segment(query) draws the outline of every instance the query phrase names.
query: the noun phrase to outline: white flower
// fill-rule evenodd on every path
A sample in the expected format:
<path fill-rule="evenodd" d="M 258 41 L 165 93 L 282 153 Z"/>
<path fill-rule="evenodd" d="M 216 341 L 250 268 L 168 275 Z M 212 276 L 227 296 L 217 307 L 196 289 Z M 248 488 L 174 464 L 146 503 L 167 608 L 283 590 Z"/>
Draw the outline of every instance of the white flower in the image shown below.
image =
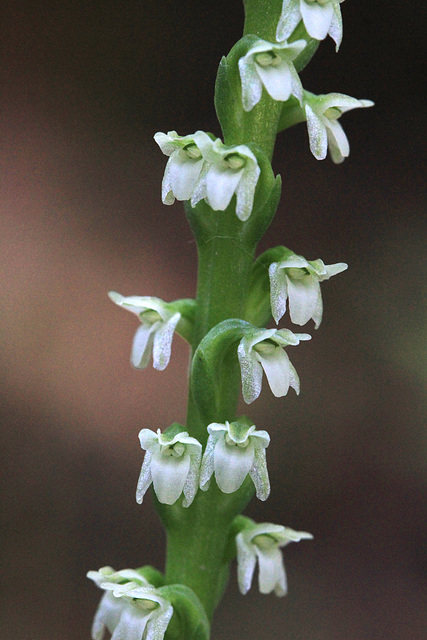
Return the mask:
<path fill-rule="evenodd" d="M 233 195 L 236 195 L 236 214 L 240 220 L 244 221 L 248 219 L 252 211 L 255 189 L 260 174 L 260 170 L 256 157 L 246 145 L 228 146 L 223 144 L 219 138 L 212 143 L 211 139 L 207 137 L 198 143 L 203 156 L 207 163 L 207 167 L 194 190 L 191 200 L 193 208 L 202 198 L 214 210 L 224 211 L 229 205 Z"/>
<path fill-rule="evenodd" d="M 286 311 L 286 302 L 289 297 L 289 309 L 292 322 L 299 325 L 305 325 L 312 317 L 316 330 L 322 322 L 323 306 L 320 286 L 321 282 L 349 268 L 346 263 L 338 263 L 331 265 L 325 265 L 322 260 L 308 261 L 304 258 L 289 251 L 287 256 L 278 262 L 272 263 L 269 268 L 271 304 L 272 314 L 277 324 Z"/>
<path fill-rule="evenodd" d="M 335 93 L 317 96 L 305 91 L 303 101 L 307 123 L 310 149 L 317 160 L 325 159 L 328 149 L 333 162 L 339 164 L 349 155 L 350 150 L 348 140 L 343 129 L 338 120 L 344 112 L 357 108 L 371 107 L 374 103 L 369 100 L 359 100 L 343 94 Z"/>
<path fill-rule="evenodd" d="M 192 502 L 197 492 L 202 451 L 202 445 L 194 438 L 184 431 L 177 433 L 162 433 L 159 429 L 156 434 L 148 429 L 142 429 L 139 434 L 140 445 L 146 451 L 138 482 L 136 494 L 136 501 L 141 505 L 143 497 L 152 482 L 158 500 L 162 503 L 171 505 L 184 493 L 183 507 L 188 507 Z"/>
<path fill-rule="evenodd" d="M 242 531 L 236 537 L 239 588 L 242 594 L 246 594 L 251 586 L 257 559 L 259 566 L 259 574 L 258 579 L 260 593 L 267 594 L 274 592 L 278 596 L 284 596 L 287 592 L 287 583 L 281 548 L 292 542 L 297 542 L 304 539 L 313 539 L 312 535 L 305 532 L 297 532 L 289 528 L 268 523 L 262 523 Z"/>
<path fill-rule="evenodd" d="M 202 173 L 206 163 L 198 144 L 200 140 L 204 140 L 206 146 L 211 140 L 206 133 L 199 131 L 192 135 L 184 136 L 179 136 L 176 131 L 171 131 L 166 134 L 161 132 L 156 133 L 154 138 L 164 154 L 169 156 L 162 184 L 162 199 L 164 204 L 170 205 L 174 203 L 175 198 L 181 201 L 190 200 L 193 192 Z"/>
<path fill-rule="evenodd" d="M 301 340 L 308 340 L 312 337 L 307 334 L 295 334 L 286 329 L 255 329 L 245 334 L 238 347 L 238 354 L 241 370 L 243 399 L 248 404 L 252 403 L 259 396 L 262 386 L 262 375 L 264 370 L 271 390 L 276 397 L 285 396 L 291 386 L 299 395 L 299 378 L 283 347 L 298 345 Z"/>
<path fill-rule="evenodd" d="M 113 302 L 137 315 L 142 323 L 135 333 L 131 354 L 131 363 L 135 368 L 144 369 L 148 364 L 152 352 L 153 358 L 153 365 L 155 369 L 164 370 L 168 364 L 170 359 L 173 335 L 177 325 L 181 319 L 181 314 L 170 309 L 168 304 L 158 298 L 137 296 L 125 297 L 115 292 L 109 292 L 109 297 Z"/>
<path fill-rule="evenodd" d="M 306 40 L 300 40 L 290 43 L 279 44 L 260 40 L 238 61 L 242 87 L 242 99 L 244 111 L 249 111 L 261 100 L 263 85 L 271 98 L 277 101 L 287 101 L 292 94 L 301 102 L 302 98 L 302 86 L 298 75 L 292 62 L 301 52 L 306 45 Z"/>
<path fill-rule="evenodd" d="M 267 432 L 263 430 L 258 431 L 254 425 L 243 424 L 239 422 L 227 423 L 211 423 L 207 428 L 209 436 L 202 462 L 200 478 L 200 487 L 204 492 L 209 488 L 211 476 L 215 473 L 216 482 L 221 491 L 228 494 L 237 491 L 243 483 L 248 474 L 252 479 L 256 489 L 256 494 L 259 499 L 266 500 L 270 492 L 270 487 L 266 461 L 265 449 L 269 444 L 270 438 Z"/>
<path fill-rule="evenodd" d="M 316 40 L 323 40 L 329 34 L 336 43 L 336 51 L 338 51 L 342 38 L 342 18 L 339 4 L 345 0 L 283 0 L 282 9 L 276 33 L 276 37 L 279 42 L 288 38 L 294 30 L 298 23 L 302 20 L 309 35 Z"/>
<path fill-rule="evenodd" d="M 89 572 L 88 575 L 98 586 L 106 591 L 96 612 L 92 628 L 92 640 L 103 640 L 106 629 L 111 635 L 111 640 L 163 640 L 167 628 L 173 613 L 173 608 L 169 601 L 162 597 L 156 589 L 147 583 L 143 577 L 133 570 L 125 570 L 106 575 L 102 582 L 102 572 L 109 567 L 96 572 Z"/>

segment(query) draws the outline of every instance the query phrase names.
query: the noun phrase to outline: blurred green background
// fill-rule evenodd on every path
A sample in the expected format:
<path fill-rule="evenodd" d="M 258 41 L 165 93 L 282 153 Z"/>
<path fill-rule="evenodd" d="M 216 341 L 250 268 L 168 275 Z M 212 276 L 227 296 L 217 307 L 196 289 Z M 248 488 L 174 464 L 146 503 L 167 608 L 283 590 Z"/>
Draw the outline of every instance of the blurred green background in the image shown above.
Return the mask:
<path fill-rule="evenodd" d="M 201 128 L 219 134 L 213 107 L 213 86 L 218 62 L 241 35 L 243 13 L 240 1 L 51 2 L 2 2 L 0 122 L 0 243 L 1 249 L 0 346 L 3 363 L 1 391 L 2 561 L 0 637 L 9 640 L 71 640 L 90 637 L 90 624 L 101 593 L 84 577 L 87 570 L 110 564 L 117 568 L 153 563 L 162 569 L 165 539 L 149 498 L 139 507 L 133 497 L 143 455 L 136 436 L 142 427 L 161 428 L 185 419 L 187 347 L 176 337 L 167 371 L 133 371 L 128 361 L 136 320 L 108 301 L 107 290 L 172 299 L 195 294 L 196 249 L 180 204 L 164 208 L 159 197 L 165 160 L 152 139 L 154 132 L 175 129 L 183 135 Z M 248 411 L 258 427 L 269 431 L 273 440 L 268 455 L 273 494 L 266 504 L 253 502 L 247 512 L 251 517 L 313 532 L 315 540 L 288 547 L 284 555 L 291 593 L 284 599 L 256 594 L 256 585 L 246 597 L 239 596 L 233 569 L 229 592 L 215 620 L 213 640 L 421 640 L 426 637 L 426 440 L 424 423 L 425 345 L 424 201 L 422 163 L 423 60 L 422 3 L 358 1 L 342 4 L 345 35 L 339 56 L 328 38 L 302 76 L 303 86 L 316 93 L 338 91 L 377 102 L 375 109 L 351 112 L 341 120 L 350 140 L 351 156 L 342 166 L 316 161 L 309 152 L 304 124 L 279 137 L 273 168 L 284 177 L 280 210 L 259 250 L 283 243 L 309 259 L 349 263 L 349 271 L 324 285 L 325 320 L 313 340 L 290 354 L 302 380 L 302 394 L 274 400 L 267 388 Z"/>

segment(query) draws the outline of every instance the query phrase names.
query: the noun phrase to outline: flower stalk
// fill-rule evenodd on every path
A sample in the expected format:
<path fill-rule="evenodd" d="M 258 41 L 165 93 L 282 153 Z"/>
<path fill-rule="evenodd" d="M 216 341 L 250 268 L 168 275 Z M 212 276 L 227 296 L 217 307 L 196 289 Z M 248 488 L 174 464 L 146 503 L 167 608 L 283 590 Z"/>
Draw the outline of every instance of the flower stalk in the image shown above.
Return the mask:
<path fill-rule="evenodd" d="M 244 35 L 220 62 L 215 89 L 215 105 L 223 138 L 201 131 L 182 136 L 175 131 L 157 133 L 154 138 L 167 159 L 161 192 L 164 205 L 183 200 L 186 215 L 197 244 L 198 274 L 196 298 L 166 302 L 155 297 L 109 294 L 112 301 L 136 315 L 140 322 L 133 342 L 131 360 L 135 368 L 145 369 L 152 358 L 154 369 L 164 370 L 173 356 L 173 339 L 175 332 L 190 344 L 191 354 L 187 419 L 185 425 L 175 423 L 165 430 L 141 429 L 139 437 L 144 456 L 135 497 L 140 505 L 149 489 L 168 536 L 164 575 L 150 566 L 135 570 L 115 571 L 109 567 L 87 574 L 104 592 L 92 629 L 92 640 L 101 640 L 107 630 L 114 640 L 208 640 L 213 613 L 224 593 L 233 559 L 237 556 L 239 589 L 244 595 L 251 587 L 257 563 L 259 591 L 284 596 L 288 589 L 281 549 L 290 542 L 313 538 L 311 534 L 270 523 L 257 524 L 241 514 L 253 496 L 266 501 L 270 492 L 268 461 L 269 434 L 246 416 L 236 416 L 240 397 L 248 406 L 260 396 L 263 378 L 275 398 L 284 398 L 291 387 L 299 395 L 301 382 L 286 350 L 312 338 L 306 333 L 296 333 L 285 327 L 270 327 L 281 322 L 288 308 L 291 323 L 302 326 L 312 319 L 317 330 L 324 314 L 320 283 L 348 268 L 345 263 L 326 265 L 321 259 L 309 261 L 283 246 L 270 249 L 256 259 L 257 246 L 277 211 L 282 181 L 272 170 L 271 161 L 278 132 L 306 120 L 310 147 L 315 159 L 324 159 L 328 151 L 335 164 L 349 156 L 349 143 L 337 119 L 348 109 L 371 106 L 372 102 L 338 94 L 315 96 L 304 89 L 299 73 L 313 56 L 321 40 L 331 35 L 338 49 L 342 37 L 341 0 L 244 0 L 245 16 Z"/>

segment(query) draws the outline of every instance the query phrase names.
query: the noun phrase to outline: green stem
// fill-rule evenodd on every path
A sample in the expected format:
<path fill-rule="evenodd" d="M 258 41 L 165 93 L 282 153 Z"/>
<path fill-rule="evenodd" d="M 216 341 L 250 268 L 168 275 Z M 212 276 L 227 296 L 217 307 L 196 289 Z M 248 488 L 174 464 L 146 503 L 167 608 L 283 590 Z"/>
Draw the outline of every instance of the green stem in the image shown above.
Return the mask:
<path fill-rule="evenodd" d="M 199 491 L 192 505 L 187 510 L 176 504 L 171 506 L 157 505 L 167 531 L 166 583 L 179 583 L 188 586 L 197 594 L 210 619 L 224 589 L 228 574 L 229 559 L 226 552 L 232 521 L 244 508 L 254 493 L 252 481 L 248 478 L 235 494 L 226 495 L 220 492 L 214 480 L 206 493 Z M 248 241 L 244 223 L 236 219 L 234 199 L 225 212 L 214 212 L 207 207 L 200 220 L 200 213 L 187 209 L 187 213 L 198 243 L 199 268 L 198 273 L 197 304 L 192 347 L 194 351 L 205 335 L 218 323 L 229 318 L 244 319 L 256 242 Z M 270 159 L 272 155 L 282 106 L 265 94 L 259 104 L 250 112 L 243 115 L 242 126 L 225 137 L 225 144 L 242 144 L 254 142 L 261 146 Z M 268 40 L 275 40 L 275 31 L 281 8 L 281 0 L 245 0 L 245 33 L 254 33 Z M 222 372 L 224 394 L 221 412 L 216 421 L 234 420 L 240 391 L 240 373 L 236 358 L 235 364 L 227 363 Z M 205 444 L 207 437 L 207 426 L 201 420 L 190 394 L 187 422 L 187 431 Z M 203 225 L 204 215 L 209 216 L 209 224 Z"/>

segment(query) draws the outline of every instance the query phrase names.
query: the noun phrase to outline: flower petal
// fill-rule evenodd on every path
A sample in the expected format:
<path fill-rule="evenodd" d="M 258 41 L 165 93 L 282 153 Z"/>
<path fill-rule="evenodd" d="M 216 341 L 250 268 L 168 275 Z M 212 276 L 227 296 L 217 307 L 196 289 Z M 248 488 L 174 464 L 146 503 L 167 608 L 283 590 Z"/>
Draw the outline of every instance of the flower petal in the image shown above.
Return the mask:
<path fill-rule="evenodd" d="M 334 10 L 332 4 L 330 3 L 320 5 L 316 2 L 312 2 L 308 3 L 304 0 L 300 0 L 300 10 L 304 24 L 309 35 L 316 40 L 322 40 L 326 38 L 334 15 Z"/>
<path fill-rule="evenodd" d="M 333 3 L 333 15 L 328 33 L 335 42 L 336 46 L 336 52 L 338 52 L 342 40 L 343 32 L 343 27 L 341 11 L 339 3 Z"/>
<path fill-rule="evenodd" d="M 160 325 L 162 323 L 158 322 L 151 325 L 143 324 L 137 329 L 133 340 L 131 354 L 131 363 L 135 368 L 142 369 L 148 367 L 156 330 Z"/>
<path fill-rule="evenodd" d="M 241 486 L 252 467 L 254 456 L 254 448 L 251 442 L 244 448 L 234 445 L 228 445 L 225 441 L 224 435 L 218 439 L 214 453 L 214 465 L 216 481 L 220 490 L 227 494 L 235 492 Z"/>
<path fill-rule="evenodd" d="M 200 487 L 202 491 L 207 491 L 209 487 L 211 478 L 214 471 L 214 452 L 216 444 L 220 435 L 219 433 L 210 433 L 203 456 L 200 471 Z M 209 425 L 208 429 L 211 427 L 214 425 Z M 217 425 L 221 427 L 224 427 L 224 425 Z"/>
<path fill-rule="evenodd" d="M 167 456 L 158 453 L 153 454 L 151 461 L 151 473 L 153 481 L 153 488 L 160 503 L 172 505 L 176 502 L 182 493 L 190 468 L 190 457 L 188 453 L 184 453 L 181 457 Z"/>
<path fill-rule="evenodd" d="M 338 121 L 339 120 L 329 120 L 326 126 L 326 132 L 328 137 L 329 147 L 329 152 L 333 162 L 336 164 L 341 164 L 350 154 L 350 146 L 347 137 L 344 132 L 344 130 Z"/>
<path fill-rule="evenodd" d="M 229 204 L 243 175 L 244 169 L 235 170 L 222 166 L 218 163 L 210 166 L 206 176 L 206 183 L 207 203 L 215 210 L 224 211 Z"/>
<path fill-rule="evenodd" d="M 259 569 L 259 573 L 258 580 L 260 593 L 264 594 L 268 594 L 274 591 L 279 596 L 284 596 L 287 592 L 287 583 L 285 570 L 283 560 L 282 553 L 277 546 L 270 549 L 259 549 L 255 544 L 255 550 L 258 557 Z"/>
<path fill-rule="evenodd" d="M 292 278 L 288 273 L 287 278 L 290 316 L 293 323 L 301 326 L 306 324 L 312 317 L 317 305 L 320 292 L 320 285 L 318 280 L 315 276 L 305 275 L 300 279 Z"/>
<path fill-rule="evenodd" d="M 260 449 L 255 449 L 254 462 L 252 467 L 249 473 L 256 489 L 256 497 L 264 502 L 269 497 L 270 491 L 270 485 L 268 472 L 266 462 L 266 458 L 265 447 Z"/>
<path fill-rule="evenodd" d="M 153 354 L 153 367 L 158 370 L 164 370 L 167 366 L 170 359 L 173 336 L 176 327 L 182 315 L 177 311 L 167 322 L 159 324 L 154 335 Z M 155 326 L 159 323 L 156 323 L 152 326 Z"/>
<path fill-rule="evenodd" d="M 286 101 L 290 97 L 292 90 L 292 75 L 290 69 L 290 64 L 283 61 L 276 66 L 268 65 L 267 67 L 256 63 L 256 71 L 271 98 L 278 101 Z"/>
<path fill-rule="evenodd" d="M 257 163 L 255 164 L 250 163 L 243 171 L 243 174 L 236 188 L 236 216 L 242 221 L 246 221 L 250 216 L 252 211 L 255 189 L 260 173 L 260 169 Z"/>
<path fill-rule="evenodd" d="M 299 4 L 299 0 L 283 0 L 281 13 L 276 31 L 276 38 L 278 42 L 286 40 L 294 30 L 301 18 L 301 14 Z"/>
<path fill-rule="evenodd" d="M 307 103 L 305 106 L 305 111 L 306 115 L 310 149 L 312 153 L 317 160 L 322 160 L 326 158 L 328 143 L 327 131 L 325 125 L 322 120 Z"/>
<path fill-rule="evenodd" d="M 280 347 L 276 347 L 271 353 L 255 354 L 260 363 L 266 375 L 271 391 L 275 397 L 280 397 L 285 396 L 288 392 L 290 384 L 290 363 L 289 358 L 284 350 Z"/>
<path fill-rule="evenodd" d="M 176 199 L 180 201 L 190 200 L 192 194 L 200 175 L 204 162 L 203 158 L 197 159 L 182 156 L 184 152 L 176 151 L 168 162 L 165 172 L 165 180 L 170 187 Z"/>
<path fill-rule="evenodd" d="M 244 595 L 249 591 L 251 586 L 256 564 L 256 554 L 254 545 L 248 543 L 244 534 L 240 533 L 236 537 L 236 541 L 238 569 L 238 583 L 240 592 Z"/>
<path fill-rule="evenodd" d="M 270 288 L 270 297 L 272 314 L 274 319 L 277 324 L 286 312 L 286 301 L 288 296 L 287 287 L 287 281 L 286 270 L 281 267 L 280 263 L 271 263 L 269 268 Z"/>
<path fill-rule="evenodd" d="M 246 56 L 240 58 L 238 65 L 241 79 L 242 93 L 242 102 L 244 110 L 248 112 L 260 101 L 262 93 L 262 82 L 256 71 L 256 64 L 253 57 L 253 54 L 249 52 Z"/>
<path fill-rule="evenodd" d="M 136 497 L 137 504 L 141 504 L 144 496 L 146 492 L 152 481 L 151 468 L 151 464 L 152 454 L 150 451 L 146 451 L 143 463 L 137 484 Z"/>

